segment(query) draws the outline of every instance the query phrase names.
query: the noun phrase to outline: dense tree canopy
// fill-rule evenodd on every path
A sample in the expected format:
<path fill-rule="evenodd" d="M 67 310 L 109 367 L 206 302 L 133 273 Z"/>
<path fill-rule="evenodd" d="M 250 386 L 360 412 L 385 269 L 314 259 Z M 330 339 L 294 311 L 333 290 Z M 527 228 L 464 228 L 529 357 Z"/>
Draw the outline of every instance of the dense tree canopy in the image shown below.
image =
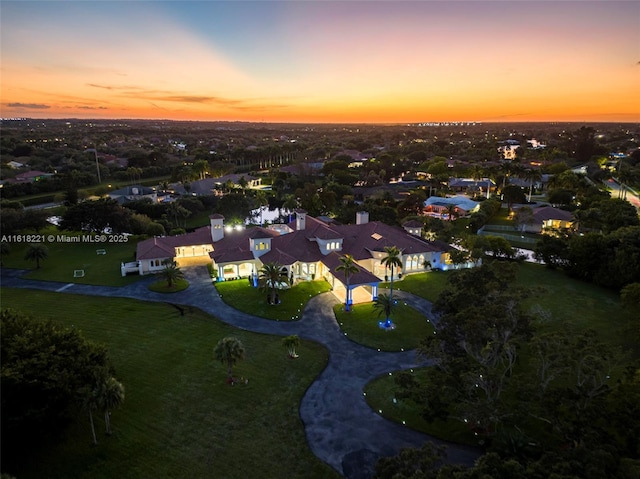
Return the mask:
<path fill-rule="evenodd" d="M 5 309 L 0 313 L 1 327 L 0 343 L 1 347 L 2 427 L 2 452 L 3 462 L 15 454 L 24 454 L 26 449 L 21 451 L 26 443 L 35 444 L 42 439 L 58 434 L 80 410 L 82 398 L 89 391 L 93 390 L 101 378 L 113 376 L 105 347 L 87 341 L 77 330 L 64 328 L 51 321 L 36 319 L 15 311 Z"/>

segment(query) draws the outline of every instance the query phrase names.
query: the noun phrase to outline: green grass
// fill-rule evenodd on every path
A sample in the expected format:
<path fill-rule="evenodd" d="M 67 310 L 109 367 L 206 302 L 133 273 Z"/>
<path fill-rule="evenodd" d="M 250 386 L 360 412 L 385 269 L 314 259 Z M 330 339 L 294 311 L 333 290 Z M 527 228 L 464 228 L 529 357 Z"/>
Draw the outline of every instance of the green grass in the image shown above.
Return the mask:
<path fill-rule="evenodd" d="M 431 271 L 431 272 L 406 275 L 400 280 L 394 280 L 393 286 L 395 290 L 403 291 L 414 294 L 433 302 L 437 299 L 439 295 L 445 288 L 447 277 L 453 272 L 449 271 Z M 389 283 L 381 283 L 379 288 L 389 288 Z"/>
<path fill-rule="evenodd" d="M 385 351 L 398 351 L 415 349 L 426 335 L 433 334 L 433 328 L 427 318 L 411 307 L 399 301 L 392 312 L 391 318 L 396 327 L 392 330 L 385 330 L 379 327 L 379 322 L 386 319 L 378 315 L 378 310 L 374 308 L 373 303 L 353 305 L 350 312 L 344 311 L 344 306 L 340 304 L 334 306 L 334 312 L 341 329 L 351 340 L 368 347 Z"/>
<path fill-rule="evenodd" d="M 248 279 L 241 279 L 232 281 L 216 282 L 215 285 L 224 302 L 237 309 L 246 313 L 272 320 L 285 321 L 296 320 L 300 318 L 301 312 L 310 298 L 316 295 L 330 290 L 330 285 L 324 280 L 318 280 L 299 283 L 289 289 L 280 291 L 279 295 L 281 303 L 277 305 L 271 305 L 267 303 L 267 292 L 251 286 Z"/>
<path fill-rule="evenodd" d="M 19 309 L 41 318 L 51 318 L 67 326 L 79 329 L 89 339 L 106 344 L 116 371 L 115 377 L 127 388 L 124 405 L 112 413 L 113 436 L 104 436 L 104 422 L 98 413 L 94 416 L 100 444 L 93 448 L 88 418 L 82 413 L 65 433 L 63 439 L 50 446 L 17 469 L 6 471 L 22 479 L 56 477 L 72 478 L 157 477 L 196 478 L 217 477 L 230 479 L 251 477 L 338 478 L 338 474 L 315 457 L 308 447 L 298 407 L 305 390 L 326 365 L 328 354 L 325 348 L 314 342 L 302 340 L 298 349 L 300 359 L 290 361 L 279 337 L 247 332 L 233 328 L 198 310 L 191 310 L 184 316 L 169 305 L 124 299 L 100 298 L 37 291 L 2 289 L 2 306 Z M 246 359 L 237 365 L 234 375 L 249 379 L 248 385 L 227 386 L 225 367 L 213 360 L 212 351 L 217 341 L 226 336 L 239 337 L 246 349 Z"/>
<path fill-rule="evenodd" d="M 121 276 L 120 268 L 121 262 L 129 262 L 134 261 L 137 239 L 131 236 L 126 243 L 92 242 L 76 242 L 70 243 L 57 241 L 58 237 L 68 236 L 68 233 L 50 233 L 46 232 L 45 238 L 52 234 L 56 237 L 55 241 L 44 241 L 48 249 L 48 258 L 40 262 L 40 268 L 36 269 L 35 262 L 24 259 L 28 244 L 22 243 L 10 243 L 11 252 L 7 255 L 3 255 L 3 267 L 32 270 L 24 276 L 29 279 L 110 286 L 123 286 L 139 280 L 141 276 L 135 275 Z M 74 277 L 74 270 L 84 270 L 84 277 Z M 104 249 L 107 254 L 96 254 L 99 249 Z"/>
<path fill-rule="evenodd" d="M 449 421 L 439 420 L 428 423 L 420 414 L 419 408 L 414 401 L 407 399 L 398 399 L 394 402 L 396 388 L 393 377 L 393 372 L 379 377 L 367 384 L 365 388 L 366 400 L 369 406 L 386 418 L 411 428 L 445 440 L 461 444 L 478 445 L 477 439 L 469 429 L 461 422 L 454 420 Z M 426 373 L 426 369 L 411 370 L 418 378 Z"/>
<path fill-rule="evenodd" d="M 148 288 L 152 291 L 160 293 L 173 293 L 185 290 L 189 287 L 189 282 L 184 279 L 180 279 L 174 282 L 173 286 L 168 288 L 167 282 L 164 278 L 158 281 L 151 284 Z"/>

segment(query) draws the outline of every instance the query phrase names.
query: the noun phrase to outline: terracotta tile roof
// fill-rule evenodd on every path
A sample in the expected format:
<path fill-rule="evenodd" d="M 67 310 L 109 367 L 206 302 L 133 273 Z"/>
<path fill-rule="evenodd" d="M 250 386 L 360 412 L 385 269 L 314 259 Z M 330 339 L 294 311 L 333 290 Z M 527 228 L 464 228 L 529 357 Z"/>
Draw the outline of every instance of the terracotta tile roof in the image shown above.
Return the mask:
<path fill-rule="evenodd" d="M 211 244 L 211 233 L 209 227 L 202 227 L 193 232 L 181 235 L 160 237 L 151 238 L 138 243 L 136 250 L 136 260 L 165 258 L 175 256 L 175 247 L 209 244 Z"/>
<path fill-rule="evenodd" d="M 284 266 L 288 266 L 292 265 L 297 261 L 298 261 L 296 257 L 290 255 L 279 248 L 275 248 L 259 258 L 263 264 L 270 263 L 277 263 Z"/>
<path fill-rule="evenodd" d="M 336 268 L 342 264 L 340 259 L 343 255 L 333 252 L 322 258 L 322 262 L 327 266 L 334 277 L 346 286 L 346 280 L 343 271 L 336 271 Z M 350 286 L 375 283 L 376 284 L 380 282 L 380 279 L 356 263 L 355 265 L 360 270 L 350 276 Z"/>
<path fill-rule="evenodd" d="M 272 238 L 278 236 L 277 232 L 261 227 L 254 227 L 238 231 L 225 232 L 225 237 L 214 243 L 214 251 L 210 253 L 210 257 L 218 263 L 253 260 L 254 258 L 250 243 L 250 239 L 267 238 Z M 211 243 L 211 238 L 209 235 L 209 243 Z"/>
<path fill-rule="evenodd" d="M 154 237 L 138 243 L 136 250 L 136 260 L 157 259 L 170 257 L 174 257 L 175 253 L 174 247 L 167 245 L 162 240 L 165 238 L 156 238 Z"/>
<path fill-rule="evenodd" d="M 215 250 L 209 253 L 209 256 L 218 263 L 225 263 L 241 261 L 249 261 L 254 259 L 253 252 L 248 247 L 237 246 L 222 250 Z"/>
<path fill-rule="evenodd" d="M 427 241 L 410 234 L 403 229 L 391 226 L 378 222 L 370 222 L 363 225 L 345 225 L 335 226 L 336 230 L 344 236 L 342 253 L 352 255 L 357 261 L 373 257 L 371 251 L 383 252 L 386 247 L 396 246 L 404 254 L 444 251 L 449 251 L 450 247 L 441 242 Z"/>

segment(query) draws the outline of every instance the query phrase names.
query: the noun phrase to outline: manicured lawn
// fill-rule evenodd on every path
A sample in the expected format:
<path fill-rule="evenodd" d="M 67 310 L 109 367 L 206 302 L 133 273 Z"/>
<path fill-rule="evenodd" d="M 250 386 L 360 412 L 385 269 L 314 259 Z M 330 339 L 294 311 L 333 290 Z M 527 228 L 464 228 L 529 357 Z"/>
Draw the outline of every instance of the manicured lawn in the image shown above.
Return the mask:
<path fill-rule="evenodd" d="M 189 282 L 184 279 L 180 279 L 175 281 L 172 287 L 168 287 L 167 282 L 164 278 L 158 281 L 149 285 L 149 289 L 152 291 L 162 293 L 173 293 L 177 292 L 182 291 L 188 288 Z"/>
<path fill-rule="evenodd" d="M 251 286 L 248 279 L 241 279 L 232 281 L 216 282 L 215 285 L 224 302 L 241 311 L 263 318 L 281 321 L 298 320 L 307 302 L 311 297 L 324 292 L 330 291 L 330 285 L 324 280 L 301 282 L 290 288 L 279 292 L 281 303 L 276 305 L 267 304 L 267 292 Z"/>
<path fill-rule="evenodd" d="M 11 252 L 3 257 L 3 266 L 8 268 L 27 269 L 32 270 L 24 276 L 30 279 L 99 285 L 120 286 L 130 284 L 141 279 L 138 275 L 121 276 L 120 268 L 121 262 L 129 262 L 134 261 L 137 239 L 131 236 L 126 243 L 102 243 L 83 242 L 71 243 L 54 241 L 44 243 L 48 249 L 48 258 L 40 262 L 40 269 L 36 269 L 35 262 L 23 259 L 28 246 L 24 243 L 10 243 Z M 45 237 L 51 234 L 55 236 L 68 236 L 64 233 L 50 233 L 46 232 Z M 105 254 L 98 254 L 98 250 L 104 250 Z"/>
<path fill-rule="evenodd" d="M 439 420 L 429 423 L 421 417 L 418 407 L 412 400 L 398 399 L 394 402 L 396 388 L 392 374 L 381 376 L 368 383 L 365 388 L 366 400 L 370 407 L 386 418 L 420 431 L 442 439 L 462 444 L 478 445 L 477 439 L 469 429 L 462 423 L 455 420 L 447 421 Z M 425 374 L 425 369 L 417 369 L 412 372 L 419 377 Z"/>
<path fill-rule="evenodd" d="M 451 273 L 451 271 L 431 271 L 431 272 L 406 275 L 400 280 L 394 280 L 394 290 L 405 291 L 424 298 L 430 301 L 434 302 L 445 287 L 447 278 Z M 389 288 L 389 283 L 380 283 L 380 288 Z"/>
<path fill-rule="evenodd" d="M 380 317 L 377 309 L 374 308 L 373 303 L 354 305 L 349 312 L 344 311 L 344 306 L 340 304 L 334 306 L 334 312 L 341 329 L 353 341 L 371 348 L 379 349 L 383 351 L 398 351 L 415 349 L 426 335 L 433 334 L 434 329 L 427 318 L 411 307 L 399 301 L 392 313 L 391 318 L 396 327 L 392 330 L 385 330 L 379 327 L 379 321 L 385 321 L 384 316 Z"/>
<path fill-rule="evenodd" d="M 93 415 L 99 435 L 99 446 L 92 447 L 88 420 L 83 413 L 65 434 L 63 440 L 51 446 L 18 469 L 5 471 L 22 479 L 49 477 L 71 478 L 158 477 L 216 477 L 233 479 L 250 477 L 337 478 L 338 474 L 314 456 L 308 446 L 298 411 L 300 401 L 306 389 L 325 366 L 328 359 L 327 351 L 319 344 L 303 340 L 298 349 L 300 358 L 295 361 L 288 359 L 280 337 L 257 334 L 235 329 L 197 310 L 183 316 L 169 305 L 123 299 L 101 298 L 5 288 L 1 290 L 3 307 L 11 307 L 79 329 L 87 338 L 107 345 L 118 378 L 127 389 L 124 405 L 112 413 L 113 437 L 104 436 L 104 424 L 100 414 Z M 213 360 L 212 351 L 217 341 L 226 336 L 239 337 L 246 349 L 246 359 L 237 365 L 235 375 L 249 380 L 248 384 L 230 386 L 225 383 L 226 368 Z"/>
<path fill-rule="evenodd" d="M 538 321 L 536 325 L 545 330 L 552 330 L 566 325 L 577 331 L 592 329 L 596 330 L 601 341 L 625 348 L 631 348 L 635 356 L 640 356 L 640 331 L 637 320 L 640 315 L 640 310 L 626 310 L 622 307 L 617 293 L 585 282 L 572 279 L 558 271 L 551 270 L 541 265 L 525 263 L 520 266 L 518 276 L 518 284 L 535 289 L 535 293 L 523 302 L 525 309 L 542 310 L 548 313 L 546 320 Z"/>

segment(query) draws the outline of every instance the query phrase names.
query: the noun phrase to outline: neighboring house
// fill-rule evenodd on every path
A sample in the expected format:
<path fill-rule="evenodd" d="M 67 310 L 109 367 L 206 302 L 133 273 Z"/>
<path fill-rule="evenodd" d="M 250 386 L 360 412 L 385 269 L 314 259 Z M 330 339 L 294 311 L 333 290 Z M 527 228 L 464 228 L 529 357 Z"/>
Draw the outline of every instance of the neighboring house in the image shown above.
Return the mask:
<path fill-rule="evenodd" d="M 137 247 L 137 263 L 129 264 L 129 272 L 136 268 L 141 275 L 162 270 L 164 260 L 175 259 L 179 265 L 184 258 L 199 258 L 210 261 L 219 281 L 246 277 L 255 279 L 263 265 L 267 263 L 279 263 L 293 282 L 324 278 L 332 285 L 334 293 L 340 298 L 345 298 L 346 281 L 342 272 L 335 270 L 340 264 L 340 258 L 347 254 L 353 257 L 359 269 L 350 279 L 350 297 L 353 302 L 372 301 L 378 296 L 378 284 L 389 274 L 389 270 L 381 262 L 386 256 L 385 247 L 395 246 L 401 250 L 402 267 L 393 272 L 399 277 L 404 274 L 428 271 L 430 269 L 448 269 L 451 263 L 448 253 L 452 247 L 440 241 L 427 241 L 404 229 L 377 222 L 369 222 L 367 212 L 357 212 L 356 224 L 344 225 L 328 223 L 307 215 L 303 210 L 297 210 L 294 222 L 244 229 L 232 229 L 224 226 L 224 217 L 218 214 L 210 216 L 210 226 L 181 236 L 153 238 L 140 242 Z"/>
<path fill-rule="evenodd" d="M 502 155 L 503 159 L 508 160 L 514 160 L 517 154 L 516 151 L 521 145 L 517 144 L 509 143 L 502 146 L 498 147 L 497 151 Z"/>
<path fill-rule="evenodd" d="M 532 209 L 532 216 L 530 220 L 527 224 L 522 225 L 523 231 L 531 233 L 542 233 L 546 230 L 556 231 L 557 230 L 571 229 L 573 227 L 575 220 L 573 216 L 570 212 L 549 206 L 541 206 Z"/>
<path fill-rule="evenodd" d="M 6 164 L 9 168 L 14 169 L 18 169 L 24 167 L 24 164 L 16 161 L 10 161 Z"/>
<path fill-rule="evenodd" d="M 155 188 L 138 185 L 133 185 L 109 192 L 108 195 L 110 198 L 115 200 L 120 204 L 145 198 L 150 198 L 155 204 L 158 200 L 157 192 Z"/>
<path fill-rule="evenodd" d="M 240 188 L 240 182 L 243 177 L 247 183 L 247 188 L 259 188 L 261 184 L 261 178 L 256 177 L 246 174 L 231 174 L 216 178 L 207 178 L 190 182 L 188 187 L 179 183 L 171 185 L 171 188 L 176 194 L 185 195 L 191 194 L 197 196 L 205 196 L 219 194 L 223 186 L 230 184 L 235 188 Z"/>
<path fill-rule="evenodd" d="M 44 179 L 51 178 L 55 175 L 52 173 L 47 173 L 40 171 L 34 170 L 18 173 L 13 179 L 12 182 L 25 183 L 31 183 L 43 180 Z"/>
<path fill-rule="evenodd" d="M 278 171 L 290 174 L 296 176 L 315 176 L 313 175 L 323 176 L 322 171 L 324 165 L 324 161 L 316 161 L 314 162 L 302 162 L 291 165 L 278 167 Z"/>
<path fill-rule="evenodd" d="M 490 192 L 495 190 L 496 186 L 492 179 L 486 178 L 479 179 L 463 178 L 450 178 L 448 185 L 451 190 L 455 192 L 463 192 L 471 194 L 477 194 L 489 196 Z"/>
<path fill-rule="evenodd" d="M 424 203 L 424 213 L 429 216 L 433 216 L 448 219 L 448 210 L 452 204 L 455 208 L 455 213 L 459 216 L 464 216 L 479 210 L 479 203 L 461 195 L 450 197 L 429 197 Z"/>

